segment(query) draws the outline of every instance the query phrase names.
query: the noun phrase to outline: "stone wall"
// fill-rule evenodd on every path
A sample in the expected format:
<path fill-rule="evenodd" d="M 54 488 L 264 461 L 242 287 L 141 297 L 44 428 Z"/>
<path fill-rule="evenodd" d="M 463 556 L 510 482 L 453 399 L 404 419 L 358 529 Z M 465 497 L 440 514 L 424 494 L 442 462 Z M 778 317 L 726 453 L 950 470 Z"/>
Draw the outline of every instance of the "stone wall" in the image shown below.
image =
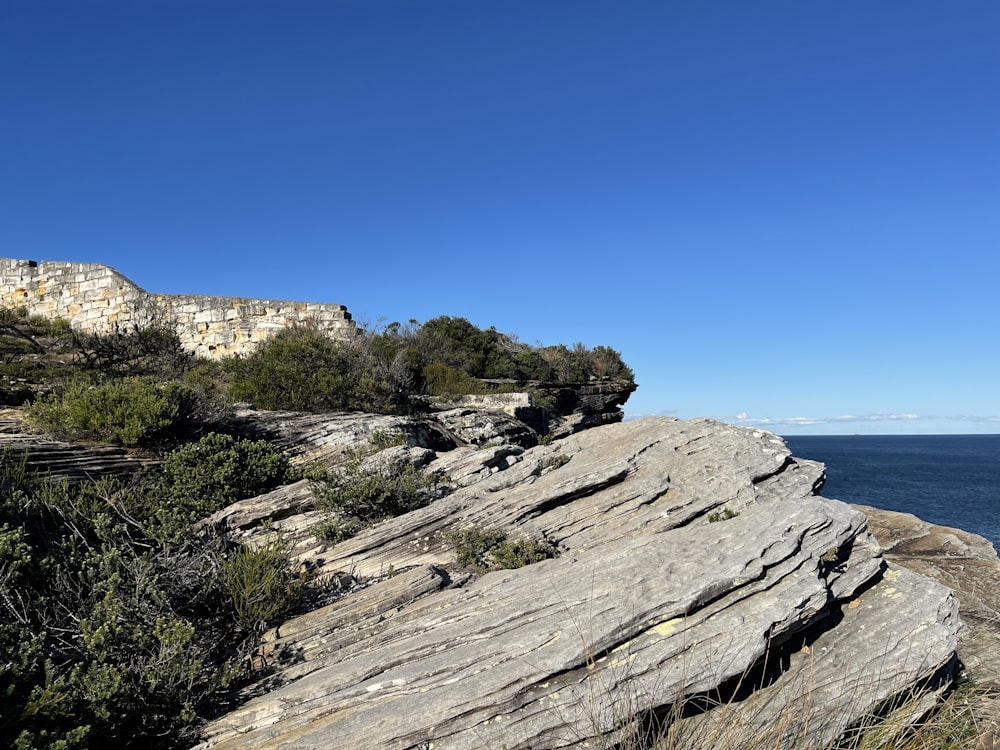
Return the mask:
<path fill-rule="evenodd" d="M 110 267 L 100 264 L 0 259 L 0 305 L 10 308 L 26 308 L 29 314 L 66 319 L 75 327 L 86 332 L 108 332 L 115 329 L 162 323 L 175 326 L 185 348 L 201 356 L 215 358 L 249 352 L 277 331 L 294 324 L 308 323 L 335 337 L 346 339 L 356 336 L 356 327 L 347 309 L 341 305 L 198 295 L 166 295 L 149 293 Z"/>

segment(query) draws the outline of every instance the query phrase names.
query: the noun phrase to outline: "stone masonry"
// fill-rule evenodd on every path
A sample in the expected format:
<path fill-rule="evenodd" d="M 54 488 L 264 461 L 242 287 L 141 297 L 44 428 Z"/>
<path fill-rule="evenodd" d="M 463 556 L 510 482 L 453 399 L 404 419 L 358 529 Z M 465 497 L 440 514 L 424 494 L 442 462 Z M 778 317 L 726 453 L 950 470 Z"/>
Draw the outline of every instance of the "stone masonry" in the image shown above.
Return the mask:
<path fill-rule="evenodd" d="M 9 308 L 25 308 L 30 315 L 67 319 L 73 327 L 86 332 L 104 333 L 157 324 L 167 324 L 175 327 L 185 348 L 197 355 L 212 358 L 248 353 L 279 330 L 295 324 L 309 324 L 336 338 L 350 339 L 358 332 L 349 312 L 342 305 L 199 295 L 166 295 L 149 293 L 112 268 L 101 264 L 21 260 L 0 258 L 0 305 Z"/>

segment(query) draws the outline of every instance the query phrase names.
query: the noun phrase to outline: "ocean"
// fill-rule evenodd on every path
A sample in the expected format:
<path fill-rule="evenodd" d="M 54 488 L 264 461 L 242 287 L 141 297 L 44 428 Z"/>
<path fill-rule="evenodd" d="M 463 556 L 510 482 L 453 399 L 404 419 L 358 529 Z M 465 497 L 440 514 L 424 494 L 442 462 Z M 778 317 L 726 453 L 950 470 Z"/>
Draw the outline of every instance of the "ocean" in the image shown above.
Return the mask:
<path fill-rule="evenodd" d="M 931 523 L 964 529 L 990 539 L 995 549 L 1000 550 L 1000 434 L 985 435 L 912 435 L 796 436 L 784 437 L 793 456 L 821 461 L 826 465 L 827 479 L 821 496 L 913 514 Z"/>

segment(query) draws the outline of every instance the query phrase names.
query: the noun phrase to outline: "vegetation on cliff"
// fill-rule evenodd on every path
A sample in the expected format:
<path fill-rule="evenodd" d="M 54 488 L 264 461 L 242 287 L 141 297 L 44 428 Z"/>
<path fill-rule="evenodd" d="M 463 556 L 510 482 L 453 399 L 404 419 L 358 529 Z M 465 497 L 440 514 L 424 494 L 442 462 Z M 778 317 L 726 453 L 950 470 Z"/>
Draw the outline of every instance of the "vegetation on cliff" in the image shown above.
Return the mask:
<path fill-rule="evenodd" d="M 199 360 L 184 351 L 177 333 L 163 326 L 121 328 L 106 334 L 84 334 L 64 324 L 26 315 L 23 311 L 0 310 L 1 401 L 14 405 L 34 400 L 30 415 L 42 430 L 135 446 L 155 447 L 192 438 L 224 421 L 226 402 L 250 402 L 259 408 L 320 412 L 344 410 L 396 414 L 422 409 L 427 397 L 453 397 L 522 388 L 531 383 L 586 383 L 611 380 L 634 384 L 634 375 L 619 353 L 608 346 L 530 346 L 492 328 L 483 330 L 461 317 L 440 316 L 424 323 L 390 324 L 378 330 L 363 330 L 352 341 L 337 340 L 307 325 L 282 330 L 251 354 L 214 361 Z"/>
<path fill-rule="evenodd" d="M 72 437 L 116 442 L 160 457 L 160 467 L 128 478 L 74 484 L 30 475 L 15 455 L 0 455 L 0 744 L 11 747 L 178 747 L 192 744 L 202 719 L 227 711 L 234 687 L 261 674 L 252 657 L 264 629 L 299 611 L 313 584 L 303 566 L 292 565 L 286 540 L 270 527 L 256 545 L 237 545 L 213 527 L 192 534 L 191 523 L 239 499 L 252 497 L 305 475 L 271 444 L 227 434 L 226 402 L 239 397 L 267 407 L 291 403 L 308 410 L 355 409 L 405 411 L 428 395 L 447 396 L 530 380 L 581 382 L 633 378 L 617 353 L 607 348 L 527 347 L 493 330 L 481 331 L 462 319 L 440 318 L 420 326 L 389 326 L 348 343 L 332 341 L 307 328 L 289 329 L 254 356 L 214 363 L 198 361 L 181 353 L 176 338 L 161 330 L 117 332 L 108 338 L 82 337 L 64 327 L 9 312 L 0 318 L 0 344 L 6 353 L 7 403 L 32 401 L 28 410 L 36 426 Z M 448 490 L 442 477 L 426 476 L 408 464 L 387 462 L 380 472 L 357 456 L 336 471 L 315 474 L 319 505 L 330 510 L 329 537 L 336 541 L 364 524 L 421 507 Z M 546 539 L 512 536 L 490 525 L 461 525 L 445 532 L 460 565 L 486 570 L 530 564 L 557 552 Z M 888 741 L 868 744 L 869 726 L 842 747 L 961 747 L 968 735 L 964 723 L 938 731 L 940 720 L 928 728 L 907 726 Z M 679 747 L 658 726 L 624 713 L 620 719 L 637 730 L 620 747 Z M 549 456 L 538 471 L 543 477 L 572 460 L 562 453 Z M 373 433 L 372 449 L 399 445 L 398 435 Z M 969 716 L 957 701 L 959 719 Z M 688 710 L 681 695 L 678 712 Z"/>
<path fill-rule="evenodd" d="M 421 325 L 392 323 L 378 331 L 363 331 L 351 342 L 335 341 L 308 327 L 283 330 L 249 356 L 227 360 L 224 365 L 231 378 L 230 394 L 237 399 L 250 401 L 261 408 L 321 411 L 348 409 L 385 413 L 401 413 L 418 407 L 422 396 L 454 397 L 469 394 L 479 394 L 533 381 L 577 383 L 613 379 L 634 382 L 634 376 L 617 351 L 601 345 L 591 350 L 582 345 L 539 347 L 528 346 L 492 328 L 483 331 L 465 319 L 440 316 Z"/>
<path fill-rule="evenodd" d="M 192 739 L 197 721 L 218 710 L 229 689 L 251 671 L 249 657 L 262 626 L 295 606 L 294 572 L 279 545 L 256 549 L 240 547 L 213 533 L 194 536 L 187 531 L 185 507 L 201 507 L 205 496 L 194 498 L 193 488 L 206 482 L 182 457 L 173 457 L 173 471 L 126 481 L 107 479 L 77 485 L 27 475 L 23 463 L 6 454 L 0 461 L 0 607 L 0 740 L 7 747 L 174 747 Z M 231 445 L 210 458 L 232 453 Z"/>
<path fill-rule="evenodd" d="M 0 456 L 0 694 L 3 702 L 0 741 L 9 747 L 176 746 L 192 739 L 198 720 L 222 709 L 234 685 L 254 672 L 249 656 L 264 628 L 296 610 L 308 581 L 291 564 L 283 539 L 274 533 L 260 546 L 237 545 L 210 529 L 193 535 L 190 524 L 237 500 L 254 496 L 303 475 L 271 444 L 230 435 L 230 403 L 247 400 L 262 408 L 321 412 L 340 410 L 399 413 L 418 409 L 426 396 L 484 392 L 487 379 L 581 380 L 632 376 L 615 351 L 605 348 L 527 347 L 492 329 L 483 331 L 461 318 L 438 318 L 422 326 L 391 325 L 348 342 L 334 340 L 309 327 L 286 328 L 253 354 L 210 363 L 185 353 L 175 332 L 162 327 L 120 329 L 104 335 L 87 334 L 16 310 L 0 310 L 0 402 L 26 405 L 26 416 L 36 429 L 67 439 L 107 442 L 154 453 L 162 459 L 157 467 L 131 477 L 73 484 L 30 475 L 19 456 Z M 442 481 L 401 463 L 368 470 L 359 455 L 340 469 L 314 475 L 318 506 L 329 510 L 326 534 L 337 539 L 379 519 L 417 508 L 450 489 Z"/>

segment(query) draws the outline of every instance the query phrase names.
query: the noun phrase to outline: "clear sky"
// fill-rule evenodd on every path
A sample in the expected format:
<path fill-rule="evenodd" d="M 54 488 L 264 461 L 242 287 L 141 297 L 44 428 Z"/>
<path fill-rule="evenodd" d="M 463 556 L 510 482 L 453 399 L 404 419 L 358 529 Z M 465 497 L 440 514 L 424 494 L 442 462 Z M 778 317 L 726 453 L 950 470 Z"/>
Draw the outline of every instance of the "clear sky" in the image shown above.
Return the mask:
<path fill-rule="evenodd" d="M 761 425 L 782 434 L 1000 432 L 1000 4 L 994 0 L 759 1 L 733 0 L 2 0 L 0 12 L 0 256 L 107 263 L 153 292 L 217 294 L 340 303 L 367 323 L 453 315 L 536 342 L 613 346 L 635 370 L 640 387 L 626 407 L 630 416 L 665 414 Z"/>

